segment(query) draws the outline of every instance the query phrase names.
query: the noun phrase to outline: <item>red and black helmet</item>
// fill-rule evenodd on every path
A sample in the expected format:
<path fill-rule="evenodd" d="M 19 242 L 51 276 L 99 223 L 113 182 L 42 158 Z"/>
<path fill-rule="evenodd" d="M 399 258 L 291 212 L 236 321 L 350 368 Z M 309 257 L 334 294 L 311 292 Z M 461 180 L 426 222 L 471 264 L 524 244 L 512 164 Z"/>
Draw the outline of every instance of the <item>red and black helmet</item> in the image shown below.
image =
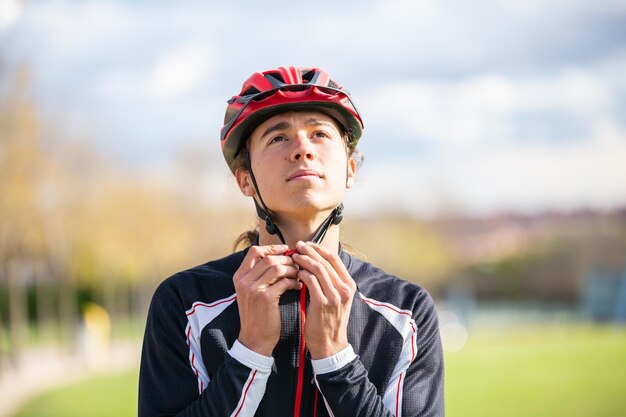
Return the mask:
<path fill-rule="evenodd" d="M 329 77 L 326 72 L 318 68 L 280 67 L 276 69 L 255 73 L 245 81 L 240 93 L 229 100 L 221 133 L 221 147 L 228 165 L 232 168 L 232 163 L 254 128 L 267 119 L 277 114 L 291 110 L 306 109 L 321 111 L 336 119 L 346 130 L 351 138 L 351 142 L 354 146 L 362 134 L 363 122 L 347 91 Z"/>

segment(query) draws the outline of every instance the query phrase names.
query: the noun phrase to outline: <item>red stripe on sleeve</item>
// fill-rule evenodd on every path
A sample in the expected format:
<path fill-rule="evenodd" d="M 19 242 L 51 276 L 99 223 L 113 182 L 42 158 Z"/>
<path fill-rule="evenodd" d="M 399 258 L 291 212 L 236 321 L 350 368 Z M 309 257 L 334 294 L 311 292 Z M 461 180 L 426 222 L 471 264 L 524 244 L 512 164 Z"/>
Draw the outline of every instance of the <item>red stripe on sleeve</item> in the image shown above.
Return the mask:
<path fill-rule="evenodd" d="M 256 375 L 257 371 L 255 370 L 252 375 L 252 377 L 249 382 L 245 389 L 242 401 L 237 411 L 234 416 L 235 417 L 237 417 L 241 411 L 244 405 L 246 399 L 247 393 Z"/>
<path fill-rule="evenodd" d="M 398 415 L 399 409 L 399 396 L 401 387 L 402 375 L 401 373 L 400 376 L 398 380 L 398 384 L 396 398 L 396 407 L 395 416 L 398 417 L 399 417 L 399 413 Z"/>

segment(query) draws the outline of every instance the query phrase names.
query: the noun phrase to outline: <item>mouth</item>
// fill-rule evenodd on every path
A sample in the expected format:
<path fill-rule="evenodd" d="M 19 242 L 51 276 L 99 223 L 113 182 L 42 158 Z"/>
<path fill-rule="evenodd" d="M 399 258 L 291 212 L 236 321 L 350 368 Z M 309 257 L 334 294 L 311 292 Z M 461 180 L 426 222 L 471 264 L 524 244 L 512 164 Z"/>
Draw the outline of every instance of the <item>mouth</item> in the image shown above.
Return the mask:
<path fill-rule="evenodd" d="M 287 179 L 287 181 L 290 181 L 298 179 L 306 179 L 321 178 L 322 176 L 318 171 L 310 169 L 299 169 L 291 174 Z"/>

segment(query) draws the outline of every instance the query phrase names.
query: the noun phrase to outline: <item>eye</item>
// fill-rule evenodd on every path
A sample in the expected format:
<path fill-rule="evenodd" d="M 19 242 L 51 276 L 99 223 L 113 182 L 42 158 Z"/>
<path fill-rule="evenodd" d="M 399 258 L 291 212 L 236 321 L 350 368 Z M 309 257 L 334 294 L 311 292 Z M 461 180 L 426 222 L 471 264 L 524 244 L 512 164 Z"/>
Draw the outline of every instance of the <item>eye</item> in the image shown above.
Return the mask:
<path fill-rule="evenodd" d="M 287 140 L 286 136 L 282 135 L 278 135 L 273 137 L 268 141 L 268 145 L 274 143 L 282 142 Z"/>
<path fill-rule="evenodd" d="M 332 137 L 327 132 L 323 131 L 315 131 L 312 136 L 312 137 L 317 138 L 326 138 L 330 139 Z"/>

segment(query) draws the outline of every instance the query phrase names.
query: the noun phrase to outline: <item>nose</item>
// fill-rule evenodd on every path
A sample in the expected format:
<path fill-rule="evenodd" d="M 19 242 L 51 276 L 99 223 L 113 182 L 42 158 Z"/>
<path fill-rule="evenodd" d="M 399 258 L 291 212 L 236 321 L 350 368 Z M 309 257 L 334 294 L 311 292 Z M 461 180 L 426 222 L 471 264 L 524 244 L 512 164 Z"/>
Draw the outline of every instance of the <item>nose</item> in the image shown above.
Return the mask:
<path fill-rule="evenodd" d="M 291 154 L 291 160 L 295 162 L 298 161 L 307 160 L 311 161 L 316 158 L 315 151 L 312 143 L 309 139 L 306 131 L 299 131 L 294 142 L 294 147 Z"/>

